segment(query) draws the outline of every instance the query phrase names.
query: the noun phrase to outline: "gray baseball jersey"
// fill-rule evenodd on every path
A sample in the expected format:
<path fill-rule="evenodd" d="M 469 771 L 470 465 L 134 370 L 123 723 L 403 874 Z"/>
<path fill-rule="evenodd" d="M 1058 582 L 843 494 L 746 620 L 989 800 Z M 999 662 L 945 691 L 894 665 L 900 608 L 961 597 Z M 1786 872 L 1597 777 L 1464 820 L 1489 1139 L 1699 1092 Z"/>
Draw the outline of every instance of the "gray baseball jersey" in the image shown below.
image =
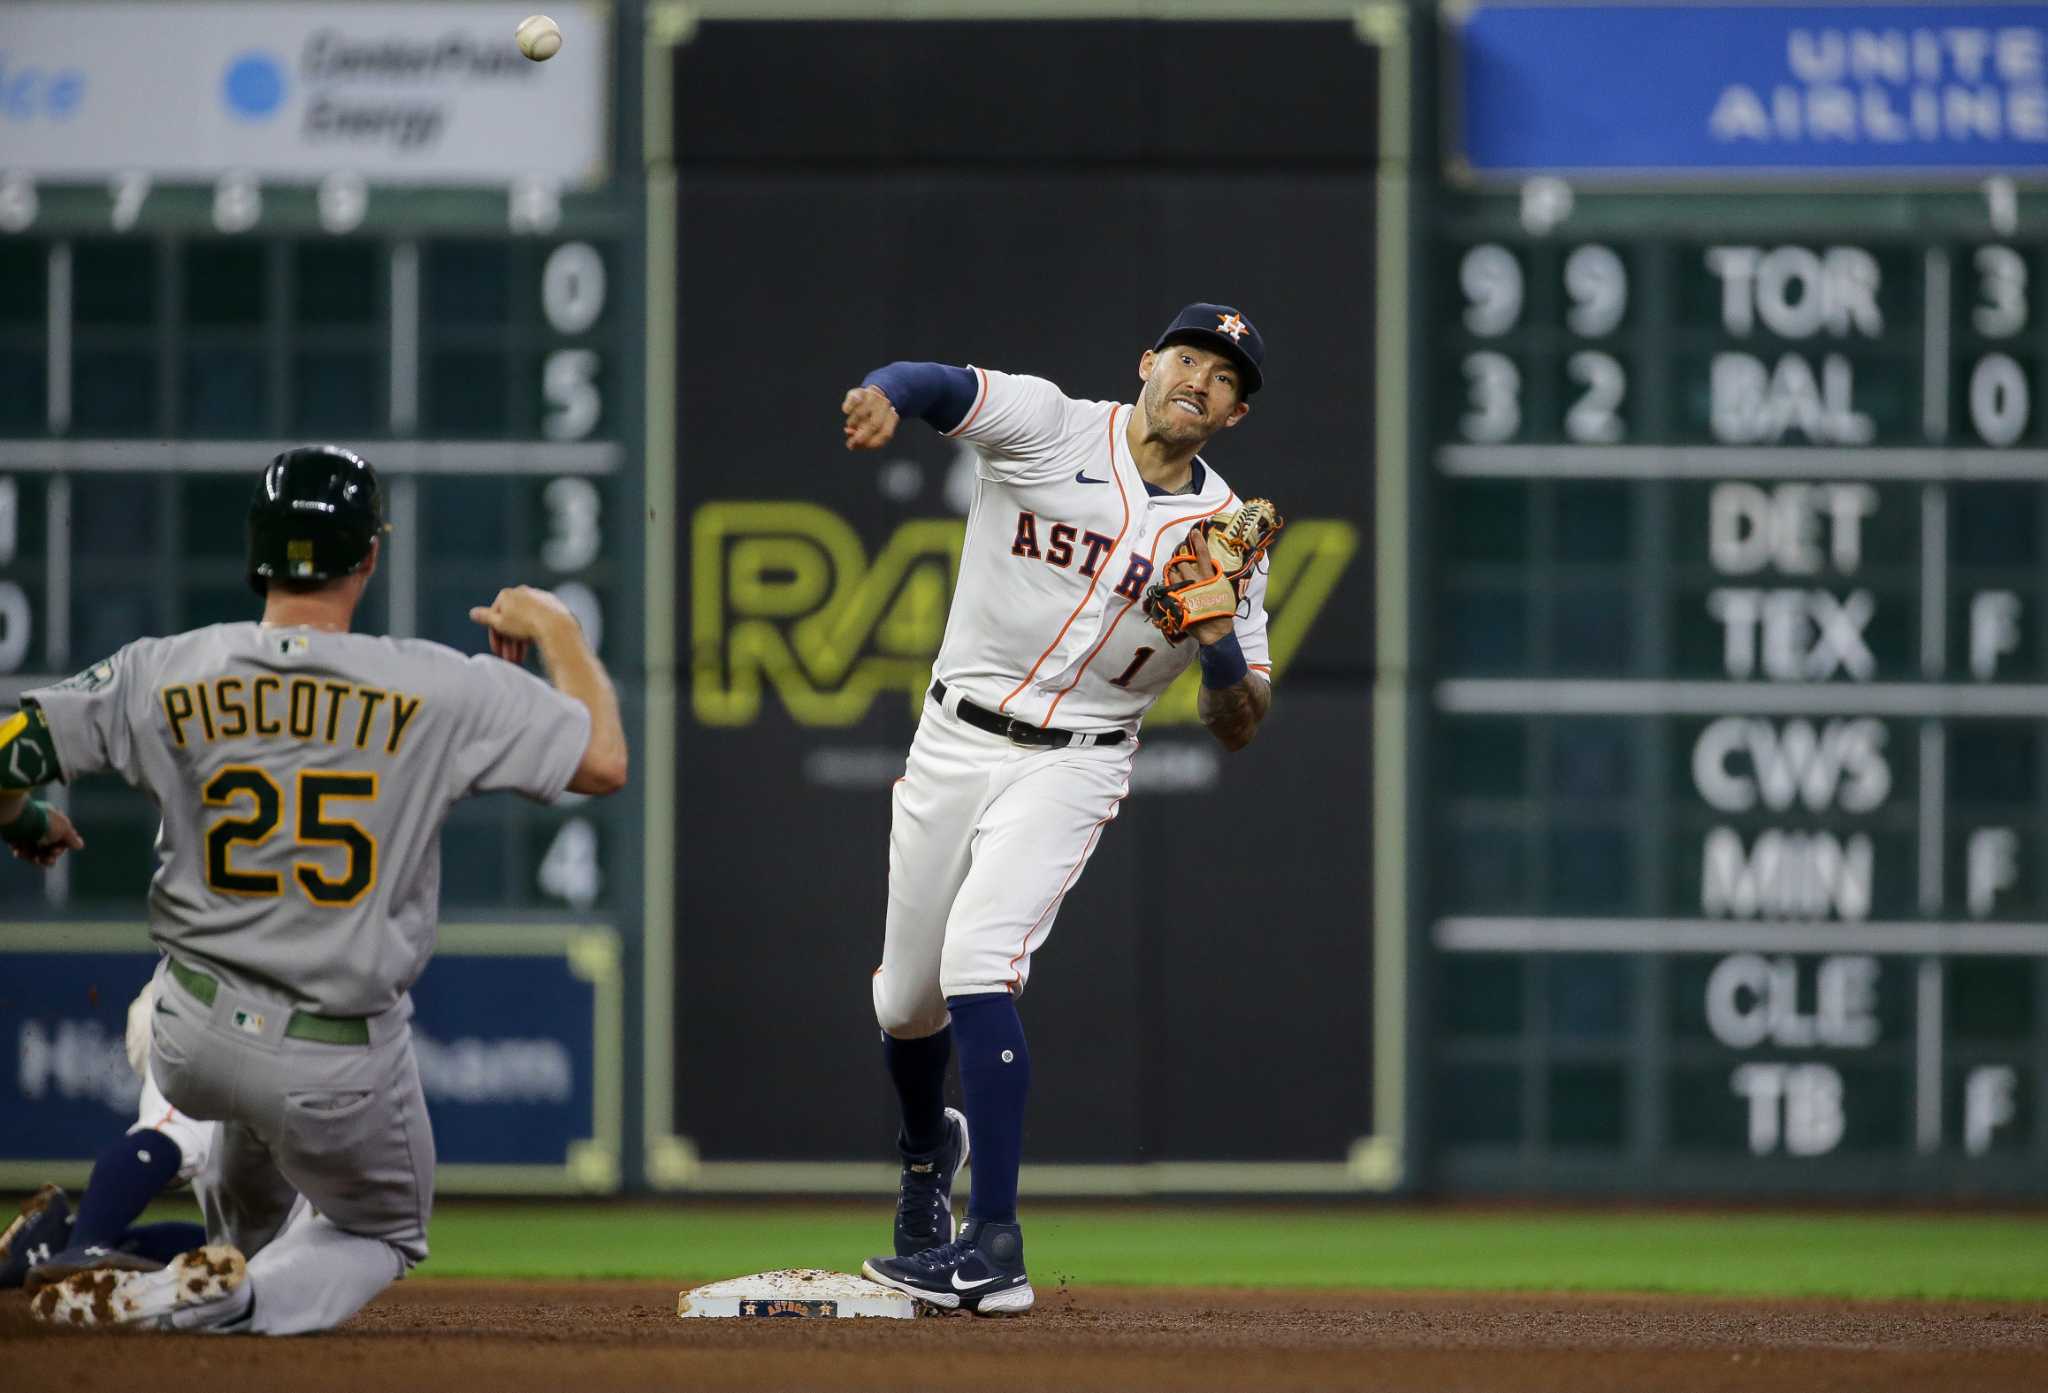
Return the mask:
<path fill-rule="evenodd" d="M 468 795 L 507 790 L 550 802 L 565 789 L 587 747 L 591 720 L 586 707 L 513 664 L 419 640 L 264 626 L 250 621 L 137 641 L 67 682 L 25 694 L 45 715 L 66 779 L 110 769 L 151 795 L 162 815 L 150 901 L 151 936 L 178 959 L 220 976 L 226 984 L 328 1016 L 370 1016 L 394 1006 L 426 966 L 436 938 L 441 826 L 452 805 Z"/>

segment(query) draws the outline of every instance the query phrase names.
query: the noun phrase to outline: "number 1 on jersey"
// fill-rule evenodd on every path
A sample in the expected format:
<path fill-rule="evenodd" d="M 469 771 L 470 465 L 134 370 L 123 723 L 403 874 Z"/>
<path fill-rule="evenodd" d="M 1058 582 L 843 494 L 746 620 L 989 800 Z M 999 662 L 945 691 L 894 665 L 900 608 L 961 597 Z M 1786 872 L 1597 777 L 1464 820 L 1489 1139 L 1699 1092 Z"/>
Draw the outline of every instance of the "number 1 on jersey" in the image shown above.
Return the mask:
<path fill-rule="evenodd" d="M 1148 646 L 1137 649 L 1131 662 L 1121 675 L 1111 680 L 1111 685 L 1120 688 L 1127 688 L 1156 650 Z"/>

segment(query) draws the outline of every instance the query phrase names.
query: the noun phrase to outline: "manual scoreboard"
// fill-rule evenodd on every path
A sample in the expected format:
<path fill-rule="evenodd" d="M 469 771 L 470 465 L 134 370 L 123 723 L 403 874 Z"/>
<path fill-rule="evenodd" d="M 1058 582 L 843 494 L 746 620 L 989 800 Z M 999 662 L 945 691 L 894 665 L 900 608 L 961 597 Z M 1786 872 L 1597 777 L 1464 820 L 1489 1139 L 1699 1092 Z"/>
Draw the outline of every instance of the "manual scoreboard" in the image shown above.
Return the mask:
<path fill-rule="evenodd" d="M 1430 623 L 1425 943 L 1434 1076 L 1425 1087 L 1442 1179 L 1456 1185 L 2039 1190 L 2048 1140 L 2048 217 L 2009 178 L 1968 173 L 1937 189 L 1908 172 L 1816 189 L 1814 179 L 1595 168 L 1600 158 L 1519 160 L 1507 139 L 1491 145 L 1480 63 L 1446 73 L 1446 179 L 1431 207 L 1417 360 L 1430 384 L 1429 448 L 1418 462 L 1431 539 L 1421 582 Z M 1827 35 L 1795 30 L 1794 63 L 1826 52 Z M 1463 40 L 1478 49 L 1491 37 L 1484 7 Z"/>
<path fill-rule="evenodd" d="M 566 599 L 614 670 L 635 671 L 640 646 L 638 481 L 623 468 L 635 420 L 632 225 L 614 188 L 569 193 L 541 183 L 492 188 L 383 187 L 340 173 L 314 183 L 268 185 L 236 174 L 209 184 L 155 184 L 139 175 L 89 183 L 0 178 L 0 703 L 103 657 L 131 638 L 257 616 L 261 606 L 242 578 L 246 509 L 257 471 L 283 443 L 334 441 L 362 451 L 384 479 L 392 529 L 359 626 L 480 650 L 467 610 L 509 583 L 544 584 Z M 442 891 L 451 914 L 525 908 L 606 912 L 621 884 L 606 862 L 628 850 L 622 806 L 494 799 L 463 805 L 447 827 Z M 0 918 L 138 912 L 152 867 L 155 818 L 146 801 L 108 780 L 86 780 L 67 795 L 92 848 L 50 876 L 0 876 Z"/>

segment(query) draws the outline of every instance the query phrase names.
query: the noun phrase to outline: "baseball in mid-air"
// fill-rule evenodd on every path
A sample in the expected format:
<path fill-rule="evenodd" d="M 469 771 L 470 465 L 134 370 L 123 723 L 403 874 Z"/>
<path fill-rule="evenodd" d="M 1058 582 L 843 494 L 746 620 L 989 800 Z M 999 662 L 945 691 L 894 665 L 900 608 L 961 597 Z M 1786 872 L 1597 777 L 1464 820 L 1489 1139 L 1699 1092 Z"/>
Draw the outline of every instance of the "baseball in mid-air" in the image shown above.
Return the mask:
<path fill-rule="evenodd" d="M 551 18 L 540 13 L 528 17 L 519 24 L 515 37 L 520 51 L 531 61 L 544 61 L 555 55 L 562 47 L 561 27 Z"/>

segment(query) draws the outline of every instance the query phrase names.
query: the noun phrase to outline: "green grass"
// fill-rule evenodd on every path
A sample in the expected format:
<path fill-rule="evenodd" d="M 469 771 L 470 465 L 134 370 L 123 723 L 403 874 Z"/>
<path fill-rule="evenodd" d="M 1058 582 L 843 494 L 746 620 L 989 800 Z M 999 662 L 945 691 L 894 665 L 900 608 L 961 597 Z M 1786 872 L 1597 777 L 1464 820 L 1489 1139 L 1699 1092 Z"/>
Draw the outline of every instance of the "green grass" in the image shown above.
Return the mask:
<path fill-rule="evenodd" d="M 1461 1289 L 1645 1291 L 1740 1295 L 2048 1300 L 2048 1216 L 1615 1212 L 1033 1207 L 1026 1215 L 1027 1252 L 1034 1277 L 1044 1283 Z M 685 1283 L 785 1267 L 816 1266 L 850 1271 L 887 1242 L 888 1206 L 580 1205 L 448 1203 L 436 1210 L 431 1233 L 433 1256 L 422 1277 L 637 1278 Z"/>

